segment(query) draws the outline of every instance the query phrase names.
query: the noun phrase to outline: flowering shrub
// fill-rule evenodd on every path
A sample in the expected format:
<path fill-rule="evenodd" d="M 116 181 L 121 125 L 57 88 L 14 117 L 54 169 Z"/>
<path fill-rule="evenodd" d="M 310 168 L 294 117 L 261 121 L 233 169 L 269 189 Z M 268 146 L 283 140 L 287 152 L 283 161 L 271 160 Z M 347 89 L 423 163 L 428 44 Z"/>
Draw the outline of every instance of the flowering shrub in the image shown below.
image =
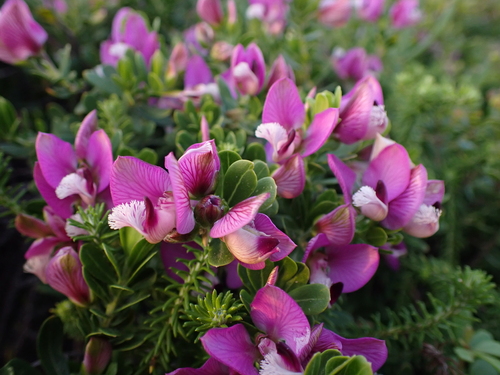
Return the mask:
<path fill-rule="evenodd" d="M 25 254 L 24 271 L 36 276 L 43 301 L 52 306 L 42 313 L 45 321 L 37 330 L 38 364 L 12 358 L 0 371 L 15 374 L 134 374 L 221 375 L 422 373 L 449 368 L 498 370 L 499 344 L 488 331 L 473 332 L 477 309 L 489 314 L 484 306 L 498 303 L 490 276 L 483 271 L 454 265 L 453 256 L 433 258 L 439 250 L 421 239 L 456 231 L 447 217 L 447 202 L 457 193 L 458 171 L 448 189 L 449 169 L 439 167 L 439 148 L 427 147 L 454 129 L 429 137 L 420 121 L 432 117 L 433 98 L 441 107 L 442 124 L 472 118 L 478 109 L 479 91 L 465 83 L 457 90 L 424 72 L 416 57 L 437 47 L 431 44 L 450 22 L 451 10 L 440 9 L 438 27 L 426 31 L 426 11 L 417 0 L 402 0 L 388 4 L 380 0 L 265 1 L 199 0 L 195 4 L 146 2 L 145 7 L 95 1 L 30 3 L 33 16 L 24 0 L 8 0 L 0 11 L 0 59 L 7 69 L 38 78 L 33 82 L 40 103 L 33 112 L 15 95 L 0 99 L 1 153 L 0 201 L 20 233 L 35 240 Z M 28 195 L 10 181 L 13 159 L 20 160 L 29 172 Z M 466 139 L 451 139 L 448 147 L 461 149 Z M 351 31 L 359 33 L 359 45 L 345 36 Z M 493 90 L 491 107 L 499 97 Z"/>

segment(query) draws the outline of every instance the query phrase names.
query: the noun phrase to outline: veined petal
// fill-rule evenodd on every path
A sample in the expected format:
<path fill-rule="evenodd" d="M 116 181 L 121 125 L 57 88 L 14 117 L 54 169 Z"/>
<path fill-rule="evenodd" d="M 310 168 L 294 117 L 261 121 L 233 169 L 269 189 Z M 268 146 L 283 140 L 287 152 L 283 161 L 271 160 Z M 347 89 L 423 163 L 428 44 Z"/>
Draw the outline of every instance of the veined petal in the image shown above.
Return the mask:
<path fill-rule="evenodd" d="M 303 374 L 301 365 L 296 355 L 286 343 L 280 342 L 276 343 L 268 338 L 263 338 L 258 345 L 260 351 L 264 358 L 260 363 L 259 375 L 299 375 Z"/>
<path fill-rule="evenodd" d="M 97 129 L 97 111 L 93 110 L 84 118 L 80 126 L 75 139 L 75 148 L 76 154 L 79 159 L 83 160 L 87 159 L 88 153 L 87 154 L 89 140 L 91 136 Z"/>
<path fill-rule="evenodd" d="M 260 232 L 262 232 L 271 237 L 279 240 L 278 250 L 279 251 L 271 255 L 270 260 L 274 262 L 282 259 L 289 255 L 297 245 L 284 233 L 278 229 L 267 215 L 258 213 L 256 216 L 254 222 L 255 229 Z"/>
<path fill-rule="evenodd" d="M 37 276 L 42 283 L 47 283 L 46 276 L 46 269 L 49 262 L 52 256 L 51 254 L 42 254 L 40 255 L 36 255 L 32 257 L 28 258 L 23 267 L 24 272 L 33 274 Z M 45 239 L 40 239 L 43 240 Z"/>
<path fill-rule="evenodd" d="M 88 142 L 88 150 L 92 150 L 87 155 L 86 160 L 93 176 L 93 180 L 96 182 L 97 188 L 97 193 L 99 193 L 105 189 L 109 184 L 112 166 L 113 166 L 113 159 L 111 142 L 104 130 L 100 129 L 91 135 Z"/>
<path fill-rule="evenodd" d="M 277 81 L 273 84 L 268 93 L 263 107 L 262 122 L 267 123 L 276 122 L 282 125 L 287 130 L 297 129 L 301 127 L 305 119 L 305 113 L 304 106 L 300 97 L 295 83 L 290 78 L 284 78 Z"/>
<path fill-rule="evenodd" d="M 52 255 L 52 253 L 58 244 L 59 246 L 65 243 L 60 239 L 56 237 L 44 237 L 46 238 L 41 238 L 33 242 L 24 256 L 27 260 L 33 257 L 44 255 Z"/>
<path fill-rule="evenodd" d="M 183 179 L 188 192 L 195 196 L 200 197 L 209 194 L 213 189 L 215 184 L 215 180 L 220 169 L 220 160 L 213 140 L 190 146 L 178 161 L 179 167 L 182 173 Z"/>
<path fill-rule="evenodd" d="M 331 246 L 326 248 L 326 252 L 330 266 L 330 272 L 329 276 L 333 283 L 343 282 L 343 293 L 349 293 L 357 290 L 366 284 L 372 278 L 378 267 L 380 255 L 377 248 L 366 244 L 351 244 L 342 246 Z"/>
<path fill-rule="evenodd" d="M 304 189 L 305 183 L 305 169 L 303 159 L 299 154 L 296 154 L 291 157 L 272 174 L 272 176 L 276 183 L 278 195 L 284 198 L 291 199 L 300 195 Z"/>
<path fill-rule="evenodd" d="M 437 202 L 441 203 L 444 197 L 445 189 L 444 181 L 440 180 L 428 180 L 424 199 L 423 204 L 429 205 L 433 205 Z"/>
<path fill-rule="evenodd" d="M 65 219 L 69 217 L 73 214 L 73 210 L 72 205 L 75 201 L 74 197 L 70 197 L 63 199 L 59 199 L 56 195 L 55 190 L 45 179 L 40 166 L 39 162 L 36 162 L 34 168 L 34 180 L 36 185 L 42 196 L 47 203 L 54 211 L 58 215 Z"/>
<path fill-rule="evenodd" d="M 316 226 L 318 232 L 325 234 L 332 245 L 345 245 L 350 243 L 354 237 L 355 227 L 355 218 L 356 214 L 351 205 L 343 205 L 338 207 L 330 213 L 325 215 L 317 221 Z"/>
<path fill-rule="evenodd" d="M 412 169 L 409 184 L 405 191 L 395 199 L 389 202 L 389 211 L 385 220 L 381 222 L 382 226 L 392 230 L 400 229 L 408 223 L 418 210 L 424 199 L 427 185 L 427 171 L 423 165 L 419 165 Z"/>
<path fill-rule="evenodd" d="M 59 238 L 64 241 L 70 241 L 66 233 L 65 228 L 66 224 L 66 220 L 55 213 L 51 206 L 45 206 L 43 210 L 44 221 L 48 224 L 55 236 Z"/>
<path fill-rule="evenodd" d="M 188 191 L 186 187 L 182 173 L 177 160 L 172 151 L 165 159 L 165 165 L 169 173 L 171 180 L 177 218 L 176 219 L 176 229 L 181 234 L 185 234 L 189 233 L 194 229 L 195 225 L 194 213 L 191 205 Z"/>
<path fill-rule="evenodd" d="M 376 158 L 371 161 L 362 179 L 362 183 L 375 189 L 379 180 L 383 181 L 386 187 L 388 201 L 390 202 L 406 190 L 410 181 L 410 176 L 411 170 L 410 165 L 411 161 L 405 148 L 398 144 L 394 144 L 383 149 Z"/>
<path fill-rule="evenodd" d="M 209 358 L 202 367 L 197 369 L 193 368 L 181 368 L 169 373 L 164 374 L 166 375 L 231 375 L 230 369 L 225 365 L 213 358 Z"/>
<path fill-rule="evenodd" d="M 60 139 L 54 135 L 40 132 L 37 137 L 36 142 L 36 151 L 39 164 L 44 177 L 44 178 L 51 187 L 55 189 L 65 176 L 76 171 L 77 167 L 77 158 L 71 144 Z"/>
<path fill-rule="evenodd" d="M 251 310 L 250 313 L 252 320 L 256 327 L 266 333 L 269 338 L 276 342 L 283 340 L 292 350 L 298 356 L 302 349 L 308 344 L 311 332 L 309 323 L 304 313 L 298 304 L 285 292 L 279 288 L 271 285 L 266 285 L 257 292 L 255 297 L 250 306 Z"/>
<path fill-rule="evenodd" d="M 303 257 L 302 262 L 305 263 L 309 257 L 311 253 L 320 248 L 329 245 L 330 243 L 327 236 L 323 233 L 320 233 L 314 237 L 309 241 L 307 246 Z"/>
<path fill-rule="evenodd" d="M 211 357 L 227 366 L 241 375 L 258 375 L 258 371 L 254 366 L 254 362 L 260 357 L 259 352 L 252 342 L 248 333 L 242 324 L 237 324 L 228 328 L 212 328 L 200 339 L 205 350 Z"/>
<path fill-rule="evenodd" d="M 152 202 L 146 197 L 144 200 L 146 212 L 145 215 L 145 219 L 143 223 L 144 231 L 146 233 L 145 238 L 149 243 L 157 243 L 163 240 L 166 236 L 169 233 L 174 229 L 176 222 L 175 208 L 172 204 L 165 209 L 159 209 L 155 208 Z"/>
<path fill-rule="evenodd" d="M 351 197 L 354 184 L 356 180 L 356 173 L 339 159 L 336 155 L 332 154 L 328 154 L 328 164 L 334 175 L 337 179 L 342 191 L 344 198 L 345 203 L 348 204 L 352 201 Z"/>
<path fill-rule="evenodd" d="M 259 265 L 275 253 L 279 251 L 277 247 L 279 243 L 278 239 L 266 235 L 258 231 L 247 225 L 242 228 L 228 234 L 222 238 L 228 249 L 235 257 L 237 260 L 242 262 L 247 265 L 259 264 Z"/>
<path fill-rule="evenodd" d="M 261 205 L 269 198 L 270 194 L 268 193 L 264 193 L 257 196 L 248 198 L 232 207 L 227 214 L 217 221 L 215 223 L 210 232 L 210 236 L 213 238 L 218 238 L 223 237 L 245 226 L 254 219 Z"/>
<path fill-rule="evenodd" d="M 333 343 L 334 345 L 340 343 L 340 350 L 342 354 L 347 356 L 362 355 L 372 364 L 372 370 L 377 371 L 386 361 L 388 354 L 387 348 L 384 340 L 380 340 L 375 338 L 367 337 L 356 339 L 346 339 L 327 329 L 323 329 L 315 351 L 322 351 L 328 349 L 328 343 Z M 318 349 L 324 349 L 322 350 L 316 350 Z"/>
<path fill-rule="evenodd" d="M 302 157 L 306 157 L 313 154 L 321 148 L 328 139 L 337 125 L 339 116 L 339 112 L 337 108 L 329 108 L 317 114 L 316 114 L 311 124 L 306 132 L 305 138 L 302 144 L 303 150 Z"/>
<path fill-rule="evenodd" d="M 111 193 L 114 205 L 119 205 L 134 200 L 142 201 L 146 195 L 152 202 L 156 202 L 165 192 L 171 190 L 171 185 L 168 173 L 162 168 L 155 166 L 133 157 L 119 156 L 113 165 L 110 182 Z"/>

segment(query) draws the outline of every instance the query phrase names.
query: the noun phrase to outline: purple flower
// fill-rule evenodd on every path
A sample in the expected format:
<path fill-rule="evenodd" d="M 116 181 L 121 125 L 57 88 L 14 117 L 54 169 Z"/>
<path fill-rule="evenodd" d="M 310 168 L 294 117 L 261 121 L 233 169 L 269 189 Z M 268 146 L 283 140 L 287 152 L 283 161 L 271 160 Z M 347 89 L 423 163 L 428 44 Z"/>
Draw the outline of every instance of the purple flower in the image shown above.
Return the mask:
<path fill-rule="evenodd" d="M 222 78 L 226 81 L 234 96 L 236 96 L 236 91 L 243 95 L 256 95 L 262 90 L 265 80 L 265 74 L 266 68 L 264 58 L 260 49 L 255 43 L 251 43 L 246 49 L 240 44 L 235 47 L 232 52 L 230 69 L 222 74 Z"/>
<path fill-rule="evenodd" d="M 61 14 L 65 14 L 67 12 L 68 6 L 65 0 L 43 0 L 44 5 L 49 8 L 54 9 L 57 13 Z"/>
<path fill-rule="evenodd" d="M 404 242 L 394 245 L 388 243 L 380 247 L 381 249 L 393 252 L 390 254 L 384 254 L 383 256 L 385 260 L 389 267 L 395 271 L 398 271 L 400 268 L 400 262 L 399 258 L 407 254 L 407 248 Z"/>
<path fill-rule="evenodd" d="M 34 180 L 43 198 L 53 209 L 55 213 L 65 219 L 73 214 L 73 204 L 80 204 L 84 207 L 94 204 L 98 201 L 109 202 L 109 180 L 113 160 L 111 143 L 104 130 L 96 130 L 97 124 L 97 118 L 96 111 L 92 111 L 84 119 L 76 136 L 75 143 L 75 150 L 70 144 L 51 134 L 45 133 L 39 133 L 36 140 L 36 151 L 38 159 L 34 169 Z"/>
<path fill-rule="evenodd" d="M 90 290 L 83 277 L 82 270 L 82 265 L 78 256 L 74 249 L 70 247 L 64 247 L 59 250 L 50 261 L 46 269 L 46 278 L 47 282 L 51 287 L 65 295 L 73 302 L 78 305 L 83 306 L 87 305 L 90 301 Z"/>
<path fill-rule="evenodd" d="M 344 26 L 349 20 L 351 15 L 351 10 L 352 6 L 350 0 L 321 0 L 318 10 L 319 14 L 319 21 L 325 25 L 332 28 Z"/>
<path fill-rule="evenodd" d="M 222 21 L 224 16 L 220 0 L 198 0 L 196 7 L 197 12 L 201 19 L 213 25 L 219 25 Z"/>
<path fill-rule="evenodd" d="M 171 53 L 169 61 L 166 75 L 167 79 L 172 79 L 178 76 L 185 71 L 188 61 L 189 56 L 189 52 L 187 48 L 183 42 L 178 42 L 174 47 Z"/>
<path fill-rule="evenodd" d="M 272 175 L 278 185 L 278 195 L 287 198 L 294 198 L 302 192 L 305 182 L 305 171 L 302 159 L 318 151 L 328 138 L 337 124 L 339 111 L 335 108 L 329 108 L 315 116 L 312 122 L 304 133 L 303 126 L 305 115 L 304 105 L 301 100 L 297 88 L 292 80 L 288 78 L 282 78 L 274 83 L 268 93 L 264 106 L 261 125 L 256 129 L 256 136 L 265 139 L 269 142 L 267 146 L 268 159 L 281 165 Z"/>
<path fill-rule="evenodd" d="M 356 83 L 356 84 L 350 92 L 342 97 L 339 117 L 342 119 L 334 131 L 335 136 L 343 143 L 350 144 L 363 140 L 373 139 L 379 133 L 384 132 L 388 124 L 388 119 L 385 111 L 383 95 L 380 85 L 376 79 L 372 76 L 367 76 Z"/>
<path fill-rule="evenodd" d="M 38 54 L 46 41 L 48 36 L 45 30 L 34 20 L 27 4 L 21 0 L 7 0 L 0 9 L 0 60 L 10 64 L 16 64 Z"/>
<path fill-rule="evenodd" d="M 238 324 L 228 328 L 212 328 L 200 339 L 206 351 L 211 357 L 203 368 L 217 364 L 226 366 L 229 370 L 242 375 L 258 375 L 258 370 L 254 367 L 254 362 L 260 362 L 260 374 L 289 373 L 302 373 L 313 354 L 330 349 L 338 349 L 345 355 L 364 355 L 372 364 L 372 369 L 377 370 L 385 362 L 387 355 L 387 349 L 384 341 L 372 338 L 346 339 L 318 325 L 311 329 L 307 318 L 299 306 L 289 295 L 279 288 L 268 284 L 258 291 L 251 305 L 250 315 L 254 324 L 262 333 L 256 336 L 253 342 L 244 325 Z M 181 369 L 171 374 L 183 374 L 190 375 L 203 374 L 194 369 Z M 228 373 L 224 367 L 222 374 Z"/>
<path fill-rule="evenodd" d="M 83 364 L 86 374 L 91 375 L 99 375 L 103 373 L 109 362 L 111 358 L 112 352 L 112 346 L 109 341 L 103 338 L 96 336 L 92 336 L 89 340 L 86 346 Z"/>
<path fill-rule="evenodd" d="M 249 20 L 255 18 L 261 20 L 270 34 L 275 35 L 282 33 L 286 25 L 286 18 L 288 11 L 290 0 L 249 0 L 249 7 L 247 8 L 246 15 Z"/>
<path fill-rule="evenodd" d="M 419 0 L 399 0 L 392 6 L 389 12 L 393 28 L 401 29 L 415 25 L 420 22 L 422 17 L 422 13 L 419 7 Z"/>
<path fill-rule="evenodd" d="M 142 54 L 146 64 L 149 65 L 151 58 L 156 50 L 160 49 L 157 32 L 149 32 L 145 21 L 142 16 L 130 8 L 126 7 L 120 9 L 113 20 L 111 39 L 107 40 L 101 44 L 100 51 L 101 63 L 116 66 L 118 62 L 125 54 L 129 48 Z"/>
<path fill-rule="evenodd" d="M 359 0 L 357 6 L 357 13 L 360 18 L 367 21 L 372 22 L 376 22 L 380 17 L 383 11 L 384 7 L 384 0 Z"/>
<path fill-rule="evenodd" d="M 346 51 L 337 48 L 332 55 L 332 64 L 335 71 L 341 79 L 353 79 L 354 81 L 358 81 L 368 75 L 371 75 L 382 70 L 382 64 L 379 58 L 374 55 L 368 55 L 364 49 L 360 47 L 356 47 Z"/>
<path fill-rule="evenodd" d="M 267 86 L 269 89 L 277 81 L 282 78 L 288 78 L 295 82 L 294 73 L 290 65 L 287 64 L 283 56 L 279 55 L 277 59 L 272 64 L 268 79 Z"/>

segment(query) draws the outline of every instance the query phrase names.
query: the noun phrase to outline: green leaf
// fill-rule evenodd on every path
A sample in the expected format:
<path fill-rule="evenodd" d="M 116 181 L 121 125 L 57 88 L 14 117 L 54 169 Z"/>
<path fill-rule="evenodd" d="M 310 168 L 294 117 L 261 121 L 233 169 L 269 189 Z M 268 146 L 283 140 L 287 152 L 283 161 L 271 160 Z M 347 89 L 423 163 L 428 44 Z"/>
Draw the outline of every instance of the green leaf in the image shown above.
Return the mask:
<path fill-rule="evenodd" d="M 132 252 L 129 256 L 126 261 L 126 268 L 131 274 L 129 281 L 133 279 L 138 272 L 147 264 L 156 253 L 154 250 L 157 248 L 156 244 L 151 244 L 145 240 L 141 240 L 141 241 L 137 243 Z"/>
<path fill-rule="evenodd" d="M 471 348 L 474 349 L 477 345 L 483 341 L 494 341 L 493 335 L 489 332 L 483 329 L 478 329 L 475 333 L 472 338 L 470 344 Z"/>
<path fill-rule="evenodd" d="M 124 227 L 119 230 L 120 238 L 120 242 L 124 251 L 128 255 L 130 255 L 137 243 L 143 239 L 143 237 L 138 231 L 133 228 L 129 227 Z"/>
<path fill-rule="evenodd" d="M 310 276 L 310 271 L 308 267 L 303 263 L 299 262 L 296 262 L 297 268 L 297 270 L 295 276 L 288 281 L 287 281 L 284 289 L 288 292 L 299 287 L 308 283 Z"/>
<path fill-rule="evenodd" d="M 241 289 L 240 292 L 240 299 L 248 312 L 250 312 L 250 305 L 253 300 L 253 299 L 252 295 L 248 294 L 250 293 L 244 289 Z"/>
<path fill-rule="evenodd" d="M 322 312 L 328 307 L 330 299 L 330 292 L 329 288 L 324 285 L 320 284 L 307 284 L 299 287 L 289 292 L 289 294 L 299 305 L 302 309 L 306 315 L 314 315 L 318 314 Z"/>
<path fill-rule="evenodd" d="M 387 234 L 382 228 L 378 227 L 375 227 L 370 229 L 367 233 L 365 238 L 368 244 L 378 247 L 382 246 L 387 243 L 388 238 Z"/>
<path fill-rule="evenodd" d="M 35 369 L 26 361 L 20 359 L 14 358 L 7 363 L 4 367 L 0 369 L 0 375 L 39 375 L 40 373 Z"/>
<path fill-rule="evenodd" d="M 224 266 L 232 262 L 234 258 L 233 254 L 228 250 L 226 245 L 219 239 L 212 239 L 209 250 L 208 257 L 208 263 L 213 266 L 217 267 Z"/>
<path fill-rule="evenodd" d="M 478 357 L 489 363 L 489 364 L 495 368 L 495 370 L 500 372 L 500 360 L 488 354 L 482 353 L 480 352 L 476 352 L 477 357 Z"/>
<path fill-rule="evenodd" d="M 189 146 L 197 142 L 194 136 L 189 132 L 185 130 L 181 130 L 177 133 L 176 137 L 176 141 L 175 139 L 176 146 L 179 152 L 183 154 Z"/>
<path fill-rule="evenodd" d="M 263 287 L 266 283 L 269 276 L 272 270 L 274 269 L 275 265 L 272 261 L 267 261 L 264 269 L 258 270 L 254 270 L 246 269 L 250 282 L 254 289 L 256 291 Z"/>
<path fill-rule="evenodd" d="M 476 345 L 473 349 L 475 350 L 473 351 L 477 351 L 493 355 L 497 357 L 500 357 L 500 343 L 496 341 L 482 341 Z"/>
<path fill-rule="evenodd" d="M 252 195 L 256 196 L 263 193 L 270 193 L 270 197 L 261 205 L 259 211 L 263 211 L 271 207 L 275 200 L 276 199 L 277 189 L 276 183 L 272 177 L 265 177 L 257 181 L 257 186 L 254 191 Z"/>
<path fill-rule="evenodd" d="M 218 79 L 217 77 L 217 84 L 219 88 L 220 95 L 222 102 L 223 107 L 225 111 L 232 109 L 237 107 L 237 102 L 233 97 L 227 85 L 223 79 L 219 77 Z"/>
<path fill-rule="evenodd" d="M 101 91 L 105 93 L 121 95 L 122 93 L 121 89 L 115 82 L 111 77 L 114 74 L 116 74 L 116 70 L 110 66 L 103 66 L 102 69 L 104 76 L 100 74 L 96 73 L 96 69 L 84 71 L 83 75 L 86 80 Z"/>
<path fill-rule="evenodd" d="M 258 179 L 260 179 L 271 176 L 270 175 L 270 171 L 268 165 L 263 161 L 259 160 L 255 160 L 254 163 L 254 171 L 256 174 Z"/>
<path fill-rule="evenodd" d="M 255 294 L 257 290 L 253 288 L 253 287 L 250 281 L 249 275 L 247 271 L 247 268 L 243 267 L 242 265 L 238 263 L 237 269 L 238 275 L 240 278 L 242 282 L 244 287 L 248 289 L 253 294 Z"/>
<path fill-rule="evenodd" d="M 44 321 L 40 329 L 37 339 L 37 352 L 44 370 L 46 374 L 55 375 L 69 375 L 68 361 L 62 350 L 63 340 L 63 325 L 61 321 L 58 317 L 53 316 Z"/>
<path fill-rule="evenodd" d="M 94 295 L 105 301 L 109 300 L 109 294 L 106 285 L 101 283 L 98 279 L 94 277 L 92 273 L 87 270 L 89 269 L 83 268 L 83 276 L 87 284 L 91 290 L 93 295 Z"/>
<path fill-rule="evenodd" d="M 83 266 L 85 270 L 93 275 L 97 279 L 107 284 L 113 284 L 118 281 L 118 277 L 112 264 L 111 264 L 104 251 L 91 243 L 86 243 L 81 247 L 79 255 Z"/>
<path fill-rule="evenodd" d="M 323 93 L 318 93 L 315 98 L 315 102 L 313 110 L 313 114 L 315 115 L 329 108 L 329 101 L 327 96 Z"/>
<path fill-rule="evenodd" d="M 247 139 L 247 135 L 245 131 L 246 130 L 239 128 L 241 129 L 236 130 L 235 134 L 236 138 L 236 146 L 241 149 L 243 149 L 246 145 Z"/>
<path fill-rule="evenodd" d="M 223 196 L 228 203 L 231 208 L 238 203 L 250 197 L 257 186 L 257 176 L 253 170 L 254 164 L 247 160 L 239 160 L 230 165 L 224 176 L 223 187 Z"/>
<path fill-rule="evenodd" d="M 279 204 L 277 200 L 275 200 L 271 206 L 265 210 L 261 211 L 260 212 L 267 215 L 267 216 L 271 216 L 271 217 L 277 214 L 279 210 Z"/>
<path fill-rule="evenodd" d="M 280 288 L 285 290 L 286 284 L 289 281 L 295 276 L 298 270 L 297 264 L 294 260 L 289 257 L 285 257 L 285 258 L 277 262 L 275 262 L 275 266 L 279 266 L 278 273 L 278 278 L 276 284 Z"/>
<path fill-rule="evenodd" d="M 361 356 L 346 357 L 344 356 L 338 356 L 330 359 L 327 363 L 325 369 L 325 373 L 329 375 L 372 375 L 373 373 L 370 363 L 367 361 L 365 357 Z"/>
<path fill-rule="evenodd" d="M 158 160 L 158 156 L 156 152 L 152 149 L 148 148 L 144 148 L 138 153 L 137 157 L 143 161 L 153 165 L 156 165 Z"/>
<path fill-rule="evenodd" d="M 266 155 L 264 147 L 261 143 L 253 142 L 247 146 L 245 150 L 244 157 L 245 159 L 253 161 L 256 160 L 260 160 L 264 162 L 266 161 Z"/>
<path fill-rule="evenodd" d="M 11 102 L 4 98 L 5 97 L 0 97 L 0 134 L 4 135 L 11 134 L 14 129 L 13 128 L 17 126 L 16 124 L 18 123 L 15 108 L 11 103 Z"/>
<path fill-rule="evenodd" d="M 474 361 L 474 353 L 471 351 L 467 349 L 461 347 L 457 347 L 453 349 L 455 353 L 461 360 L 471 363 Z"/>
<path fill-rule="evenodd" d="M 498 375 L 498 371 L 496 371 L 494 367 L 487 362 L 481 359 L 479 359 L 474 362 L 470 367 L 468 374 L 473 375 Z"/>
<path fill-rule="evenodd" d="M 218 152 L 221 164 L 221 170 L 224 175 L 227 171 L 230 165 L 239 160 L 241 160 L 241 157 L 236 152 L 228 150 Z"/>
<path fill-rule="evenodd" d="M 309 362 L 305 368 L 304 375 L 325 375 L 326 366 L 328 361 L 337 356 L 341 356 L 341 353 L 337 350 L 329 349 L 323 352 L 314 354 L 314 355 Z"/>
<path fill-rule="evenodd" d="M 231 144 L 237 147 L 236 136 L 234 132 L 233 131 L 229 131 L 226 136 L 225 141 L 226 143 Z"/>

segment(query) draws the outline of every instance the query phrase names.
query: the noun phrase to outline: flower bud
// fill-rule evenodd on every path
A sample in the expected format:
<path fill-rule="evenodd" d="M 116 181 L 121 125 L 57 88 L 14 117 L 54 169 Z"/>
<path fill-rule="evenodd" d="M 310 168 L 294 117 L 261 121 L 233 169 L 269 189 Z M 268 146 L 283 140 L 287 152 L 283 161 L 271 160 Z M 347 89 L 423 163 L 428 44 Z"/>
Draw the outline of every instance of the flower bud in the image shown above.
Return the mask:
<path fill-rule="evenodd" d="M 273 63 L 270 72 L 268 80 L 267 87 L 269 88 L 277 81 L 282 78 L 289 78 L 295 82 L 295 78 L 294 73 L 291 67 L 286 62 L 283 56 L 279 55 L 277 59 Z"/>
<path fill-rule="evenodd" d="M 213 195 L 209 195 L 200 200 L 194 210 L 196 220 L 201 225 L 205 227 L 210 227 L 218 220 L 224 215 L 224 208 L 222 200 L 220 197 Z"/>
<path fill-rule="evenodd" d="M 201 19 L 213 25 L 218 25 L 222 22 L 223 18 L 223 13 L 221 4 L 220 0 L 198 0 L 196 7 L 197 12 Z"/>
<path fill-rule="evenodd" d="M 394 28 L 400 29 L 412 26 L 420 22 L 422 17 L 422 13 L 419 8 L 419 4 L 418 0 L 399 0 L 391 7 L 390 11 L 391 23 Z"/>
<path fill-rule="evenodd" d="M 83 363 L 83 367 L 86 374 L 91 375 L 98 375 L 103 373 L 109 362 L 111 358 L 112 351 L 112 347 L 110 343 L 105 339 L 99 337 L 91 337 L 85 348 L 85 353 Z"/>
<path fill-rule="evenodd" d="M 194 28 L 195 37 L 198 42 L 201 46 L 205 48 L 212 44 L 214 39 L 214 32 L 211 26 L 205 22 L 201 22 L 201 23 L 196 24 Z"/>
<path fill-rule="evenodd" d="M 172 79 L 178 76 L 180 73 L 185 71 L 188 63 L 189 51 L 184 43 L 177 43 L 173 49 L 168 63 L 167 74 L 166 73 L 167 79 Z"/>
<path fill-rule="evenodd" d="M 50 261 L 46 270 L 46 278 L 47 282 L 51 287 L 67 296 L 72 301 L 77 305 L 86 306 L 90 301 L 90 291 L 83 277 L 82 270 L 82 265 L 77 253 L 69 246 L 60 249 Z"/>
<path fill-rule="evenodd" d="M 34 20 L 27 4 L 21 0 L 9 0 L 5 2 L 0 10 L 0 60 L 10 64 L 15 64 L 23 61 L 39 53 L 48 36 L 45 30 Z"/>

